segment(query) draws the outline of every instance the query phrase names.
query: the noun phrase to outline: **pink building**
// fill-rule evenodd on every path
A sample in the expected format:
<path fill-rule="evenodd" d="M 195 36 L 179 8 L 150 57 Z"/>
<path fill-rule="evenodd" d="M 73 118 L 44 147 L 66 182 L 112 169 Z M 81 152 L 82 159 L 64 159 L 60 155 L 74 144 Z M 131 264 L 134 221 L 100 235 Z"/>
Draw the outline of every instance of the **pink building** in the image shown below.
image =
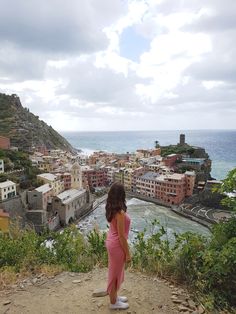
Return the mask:
<path fill-rule="evenodd" d="M 173 167 L 176 162 L 180 157 L 180 155 L 178 154 L 171 154 L 163 158 L 163 162 L 165 166 L 169 167 Z"/>
<path fill-rule="evenodd" d="M 184 199 L 186 195 L 186 182 L 185 175 L 183 174 L 174 173 L 172 174 L 161 175 L 156 179 L 155 194 L 156 198 L 159 199 L 165 203 L 172 205 L 177 205 L 181 203 Z"/>
<path fill-rule="evenodd" d="M 60 180 L 64 182 L 64 189 L 67 190 L 71 189 L 71 174 L 66 172 L 64 173 L 57 174 L 57 176 L 58 176 Z"/>
<path fill-rule="evenodd" d="M 93 188 L 98 187 L 103 187 L 107 185 L 108 184 L 107 169 L 88 169 L 90 170 L 85 170 L 82 172 L 82 176 L 83 186 L 85 186 L 85 184 L 88 184 L 90 188 L 93 187 Z"/>
<path fill-rule="evenodd" d="M 196 175 L 194 171 L 187 171 L 185 172 L 186 184 L 186 196 L 191 196 L 193 193 L 196 177 Z"/>
<path fill-rule="evenodd" d="M 143 175 L 137 178 L 136 187 L 136 191 L 137 193 L 148 197 L 155 198 L 166 204 L 171 205 L 179 205 L 183 201 L 186 196 L 191 196 L 193 192 L 193 189 L 195 181 L 195 174 L 194 172 L 183 174 L 174 173 L 172 174 L 160 174 L 152 172 L 148 172 Z"/>
<path fill-rule="evenodd" d="M 134 169 L 132 173 L 131 186 L 131 190 L 132 192 L 136 192 L 136 186 L 137 180 L 140 176 L 144 175 L 146 171 L 145 167 L 140 167 L 135 169 Z"/>
<path fill-rule="evenodd" d="M 2 136 L 0 136 L 0 149 L 10 149 L 10 139 L 6 137 Z"/>

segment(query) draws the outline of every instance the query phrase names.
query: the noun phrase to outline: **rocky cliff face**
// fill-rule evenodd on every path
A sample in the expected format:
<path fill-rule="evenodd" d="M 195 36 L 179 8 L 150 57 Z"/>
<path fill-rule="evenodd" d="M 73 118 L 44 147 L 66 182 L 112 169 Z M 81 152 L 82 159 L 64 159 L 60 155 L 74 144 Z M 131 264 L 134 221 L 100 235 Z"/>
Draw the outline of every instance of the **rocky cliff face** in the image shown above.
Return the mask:
<path fill-rule="evenodd" d="M 0 93 L 0 135 L 2 135 L 11 138 L 11 145 L 27 150 L 33 147 L 45 145 L 49 149 L 61 149 L 70 151 L 74 150 L 72 146 L 59 134 L 50 126 L 49 126 L 43 121 L 39 120 L 39 117 L 30 112 L 29 113 L 29 109 L 23 107 L 18 96 L 13 94 L 14 95 L 6 95 Z"/>

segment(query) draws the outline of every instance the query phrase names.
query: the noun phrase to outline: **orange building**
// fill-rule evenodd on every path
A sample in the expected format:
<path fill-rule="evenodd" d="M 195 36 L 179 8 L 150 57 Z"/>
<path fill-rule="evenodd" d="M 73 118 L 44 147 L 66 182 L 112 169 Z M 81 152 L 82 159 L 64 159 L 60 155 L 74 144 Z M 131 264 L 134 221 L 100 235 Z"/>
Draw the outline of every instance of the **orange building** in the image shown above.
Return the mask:
<path fill-rule="evenodd" d="M 10 222 L 9 214 L 0 209 L 0 232 L 7 233 L 9 232 L 9 220 Z"/>
<path fill-rule="evenodd" d="M 0 136 L 0 149 L 10 149 L 10 139 L 6 137 L 2 136 Z"/>

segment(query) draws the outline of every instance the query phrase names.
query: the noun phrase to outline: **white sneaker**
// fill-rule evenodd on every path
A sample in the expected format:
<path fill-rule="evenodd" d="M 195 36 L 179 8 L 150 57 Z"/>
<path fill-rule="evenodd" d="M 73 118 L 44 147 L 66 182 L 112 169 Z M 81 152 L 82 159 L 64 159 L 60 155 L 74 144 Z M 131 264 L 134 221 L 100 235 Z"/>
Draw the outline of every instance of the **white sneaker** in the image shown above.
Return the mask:
<path fill-rule="evenodd" d="M 121 302 L 123 302 L 123 303 L 128 301 L 128 298 L 125 296 L 117 296 L 117 300 Z"/>
<path fill-rule="evenodd" d="M 122 303 L 121 301 L 117 300 L 115 304 L 110 304 L 110 309 L 114 310 L 117 309 L 127 309 L 129 308 L 129 304 L 127 303 Z"/>

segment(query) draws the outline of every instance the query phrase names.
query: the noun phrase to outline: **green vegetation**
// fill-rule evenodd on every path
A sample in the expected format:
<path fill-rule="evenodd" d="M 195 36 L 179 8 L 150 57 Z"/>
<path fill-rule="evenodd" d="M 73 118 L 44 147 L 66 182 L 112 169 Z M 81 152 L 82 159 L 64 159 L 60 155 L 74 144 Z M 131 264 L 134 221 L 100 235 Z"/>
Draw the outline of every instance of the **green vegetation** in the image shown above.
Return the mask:
<path fill-rule="evenodd" d="M 225 180 L 223 180 L 222 185 L 218 188 L 218 192 L 222 193 L 223 194 L 228 193 L 232 193 L 232 192 L 236 193 L 236 168 L 232 170 L 231 170 Z M 226 206 L 230 209 L 236 211 L 236 197 L 231 197 L 233 196 L 229 195 L 222 200 L 222 204 Z"/>
<path fill-rule="evenodd" d="M 191 155 L 194 153 L 194 148 L 188 145 L 184 146 L 174 145 L 170 145 L 168 146 L 162 146 L 161 149 L 161 155 L 164 157 L 168 156 L 170 154 L 183 154 L 183 153 Z"/>
<path fill-rule="evenodd" d="M 6 267 L 18 272 L 24 271 L 30 269 L 33 273 L 39 266 L 46 265 L 50 265 L 61 266 L 61 269 L 78 272 L 86 272 L 92 269 L 94 265 L 99 263 L 103 265 L 107 263 L 107 255 L 104 245 L 105 235 L 94 230 L 90 234 L 87 240 L 80 233 L 74 225 L 65 229 L 62 233 L 56 232 L 46 232 L 41 235 L 36 234 L 33 230 L 24 230 L 15 232 L 15 228 L 11 231 L 11 236 L 0 234 L 0 270 L 4 270 Z M 45 245 L 47 241 L 49 245 Z"/>
<path fill-rule="evenodd" d="M 36 177 L 36 175 L 40 173 L 40 170 L 35 167 L 33 167 L 31 162 L 29 158 L 29 154 L 27 152 L 19 151 L 4 150 L 0 149 L 0 159 L 4 159 L 4 168 L 5 172 L 9 172 L 10 173 L 6 173 L 0 174 L 0 182 L 6 181 L 8 179 L 20 184 L 21 189 L 22 188 L 27 188 L 33 186 L 37 186 Z M 17 170 L 23 170 L 21 171 L 17 172 L 19 171 Z"/>
<path fill-rule="evenodd" d="M 40 120 L 38 116 L 36 116 L 27 109 L 22 107 L 19 97 L 16 95 L 8 95 L 0 93 L 0 135 L 2 135 L 11 138 L 11 145 L 20 148 L 18 149 L 30 150 L 32 146 L 40 146 L 44 145 L 49 148 L 58 148 L 70 151 L 74 151 L 73 150 L 72 146 L 59 134 L 50 126 L 49 126 L 44 122 Z"/>

